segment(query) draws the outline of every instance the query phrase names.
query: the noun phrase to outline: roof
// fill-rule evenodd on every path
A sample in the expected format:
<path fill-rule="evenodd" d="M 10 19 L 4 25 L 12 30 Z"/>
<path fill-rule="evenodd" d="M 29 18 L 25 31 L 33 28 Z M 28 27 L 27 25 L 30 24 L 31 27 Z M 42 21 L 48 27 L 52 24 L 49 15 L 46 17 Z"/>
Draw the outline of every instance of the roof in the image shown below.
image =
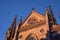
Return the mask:
<path fill-rule="evenodd" d="M 60 25 L 53 25 L 52 31 L 54 31 L 59 32 L 60 30 Z"/>

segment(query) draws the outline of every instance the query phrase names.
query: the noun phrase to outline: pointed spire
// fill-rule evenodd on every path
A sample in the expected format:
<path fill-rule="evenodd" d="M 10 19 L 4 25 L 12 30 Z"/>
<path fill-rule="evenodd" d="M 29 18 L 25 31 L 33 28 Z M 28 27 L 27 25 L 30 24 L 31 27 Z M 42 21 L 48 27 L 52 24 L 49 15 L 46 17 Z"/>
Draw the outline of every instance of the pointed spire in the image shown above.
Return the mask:
<path fill-rule="evenodd" d="M 15 29 L 16 27 L 16 20 L 17 16 L 16 14 L 14 18 L 11 26 Z"/>
<path fill-rule="evenodd" d="M 14 22 L 16 22 L 17 15 L 15 15 L 13 21 Z"/>
<path fill-rule="evenodd" d="M 50 17 L 52 24 L 57 24 L 52 11 L 50 4 L 49 7 L 49 11 Z"/>
<path fill-rule="evenodd" d="M 11 28 L 11 35 L 10 38 L 11 36 L 11 40 L 14 36 L 16 28 L 16 21 L 17 15 L 15 15 L 15 16 L 12 23 Z"/>
<path fill-rule="evenodd" d="M 22 16 L 20 16 L 20 19 L 18 23 L 18 28 L 20 28 L 20 26 L 22 23 Z"/>
<path fill-rule="evenodd" d="M 11 25 L 7 32 L 8 33 L 5 35 L 9 37 L 6 37 L 7 40 L 11 40 L 14 36 L 16 27 L 16 17 L 18 16 L 15 16 Z M 10 36 L 8 36 L 8 35 L 9 35 Z"/>
<path fill-rule="evenodd" d="M 22 15 L 20 18 L 20 22 L 22 25 Z"/>
<path fill-rule="evenodd" d="M 13 40 L 18 40 L 19 33 L 19 29 L 22 23 L 22 16 L 21 16 L 17 26 L 16 29 L 15 34 Z"/>
<path fill-rule="evenodd" d="M 48 9 L 46 7 L 46 15 L 48 15 Z"/>
<path fill-rule="evenodd" d="M 46 18 L 46 21 L 48 21 L 48 12 L 49 12 L 47 8 L 46 9 L 46 16 L 45 14 Z"/>

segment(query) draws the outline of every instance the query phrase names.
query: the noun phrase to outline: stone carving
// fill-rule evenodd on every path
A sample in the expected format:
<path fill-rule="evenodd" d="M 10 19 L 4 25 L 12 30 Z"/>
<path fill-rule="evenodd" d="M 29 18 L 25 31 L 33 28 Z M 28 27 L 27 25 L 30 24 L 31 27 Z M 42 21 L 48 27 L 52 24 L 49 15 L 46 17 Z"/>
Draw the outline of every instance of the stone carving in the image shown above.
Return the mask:
<path fill-rule="evenodd" d="M 33 17 L 29 19 L 26 25 L 28 28 L 28 26 L 31 27 L 41 26 L 41 25 L 45 24 L 45 20 L 42 20 L 38 21 L 38 19 L 34 17 Z"/>
<path fill-rule="evenodd" d="M 33 25 L 37 23 L 37 21 L 38 23 L 37 18 L 33 17 L 29 19 L 27 23 L 29 25 Z"/>
<path fill-rule="evenodd" d="M 28 24 L 25 24 L 24 28 L 23 28 L 19 31 L 23 31 L 33 28 L 38 27 L 45 24 L 46 22 L 47 21 L 43 20 L 38 21 L 38 19 L 34 17 L 33 17 L 29 19 L 27 23 Z"/>
<path fill-rule="evenodd" d="M 33 17 L 28 20 L 27 25 L 31 26 L 35 26 L 33 27 L 44 24 L 45 22 L 45 20 L 42 20 L 38 21 L 38 19 L 34 17 Z"/>
<path fill-rule="evenodd" d="M 38 40 L 38 37 L 34 34 L 32 33 L 28 35 L 25 40 Z"/>
<path fill-rule="evenodd" d="M 41 29 L 40 32 L 42 33 L 46 30 L 43 29 Z"/>

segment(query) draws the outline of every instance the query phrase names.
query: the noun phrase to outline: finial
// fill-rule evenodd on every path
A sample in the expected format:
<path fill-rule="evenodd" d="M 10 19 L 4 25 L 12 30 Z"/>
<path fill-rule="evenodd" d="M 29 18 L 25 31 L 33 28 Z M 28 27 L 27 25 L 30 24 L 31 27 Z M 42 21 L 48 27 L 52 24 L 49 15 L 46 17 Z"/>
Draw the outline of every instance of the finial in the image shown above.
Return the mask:
<path fill-rule="evenodd" d="M 14 16 L 17 17 L 17 15 Z"/>
<path fill-rule="evenodd" d="M 15 15 L 14 18 L 15 20 L 17 17 L 17 15 Z"/>
<path fill-rule="evenodd" d="M 48 15 L 48 8 L 46 6 L 46 15 Z"/>
<path fill-rule="evenodd" d="M 51 7 L 51 5 L 48 6 Z"/>
<path fill-rule="evenodd" d="M 48 7 L 49 11 L 52 11 L 51 6 L 50 4 Z"/>
<path fill-rule="evenodd" d="M 22 16 L 20 16 L 20 23 L 22 23 Z"/>
<path fill-rule="evenodd" d="M 31 9 L 34 10 L 34 8 Z"/>

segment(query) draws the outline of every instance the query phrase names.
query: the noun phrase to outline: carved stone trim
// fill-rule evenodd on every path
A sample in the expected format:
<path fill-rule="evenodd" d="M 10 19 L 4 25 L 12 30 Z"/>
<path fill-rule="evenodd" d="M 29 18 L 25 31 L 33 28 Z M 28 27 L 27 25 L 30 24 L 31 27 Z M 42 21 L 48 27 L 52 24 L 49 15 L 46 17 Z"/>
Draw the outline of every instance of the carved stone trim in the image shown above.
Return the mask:
<path fill-rule="evenodd" d="M 42 21 L 37 21 L 35 24 L 31 25 L 26 24 L 23 29 L 22 27 L 20 30 L 20 32 L 28 30 L 34 28 L 39 27 L 45 24 L 47 22 L 44 20 L 40 20 Z"/>
<path fill-rule="evenodd" d="M 38 38 L 35 34 L 31 33 L 26 37 L 26 39 L 24 40 L 38 40 Z"/>

